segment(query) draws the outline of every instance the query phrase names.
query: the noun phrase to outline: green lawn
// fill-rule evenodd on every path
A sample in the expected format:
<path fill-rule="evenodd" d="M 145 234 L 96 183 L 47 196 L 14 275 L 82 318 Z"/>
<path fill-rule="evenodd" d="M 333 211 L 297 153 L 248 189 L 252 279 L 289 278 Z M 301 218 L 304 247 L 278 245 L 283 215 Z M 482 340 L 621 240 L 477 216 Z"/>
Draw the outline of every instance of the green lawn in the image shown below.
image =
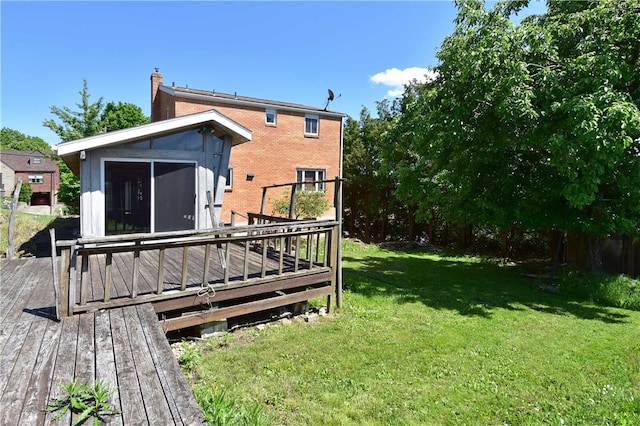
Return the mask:
<path fill-rule="evenodd" d="M 235 400 L 241 408 L 261 409 L 273 425 L 501 425 L 505 424 L 626 425 L 640 424 L 640 312 L 600 306 L 537 290 L 536 284 L 522 277 L 519 267 L 504 267 L 472 257 L 452 257 L 422 252 L 391 251 L 347 241 L 344 245 L 344 306 L 337 317 L 322 318 L 319 322 L 272 326 L 262 331 L 246 330 L 218 344 L 215 340 L 200 345 L 203 358 L 189 375 L 200 401 L 207 392 Z"/>

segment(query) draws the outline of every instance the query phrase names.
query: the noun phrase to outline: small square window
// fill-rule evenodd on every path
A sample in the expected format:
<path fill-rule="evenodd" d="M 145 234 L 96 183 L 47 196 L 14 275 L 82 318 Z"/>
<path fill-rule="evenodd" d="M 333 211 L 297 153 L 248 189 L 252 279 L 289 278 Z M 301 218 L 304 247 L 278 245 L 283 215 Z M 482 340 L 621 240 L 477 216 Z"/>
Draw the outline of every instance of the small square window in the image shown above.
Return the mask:
<path fill-rule="evenodd" d="M 42 158 L 40 157 L 34 157 L 33 160 L 33 164 L 41 164 L 42 160 Z"/>
<path fill-rule="evenodd" d="M 319 132 L 319 117 L 316 115 L 305 115 L 305 129 L 304 131 L 305 135 L 316 136 L 318 136 Z"/>
<path fill-rule="evenodd" d="M 269 109 L 265 111 L 265 124 L 275 126 L 277 123 L 277 114 L 275 110 Z"/>

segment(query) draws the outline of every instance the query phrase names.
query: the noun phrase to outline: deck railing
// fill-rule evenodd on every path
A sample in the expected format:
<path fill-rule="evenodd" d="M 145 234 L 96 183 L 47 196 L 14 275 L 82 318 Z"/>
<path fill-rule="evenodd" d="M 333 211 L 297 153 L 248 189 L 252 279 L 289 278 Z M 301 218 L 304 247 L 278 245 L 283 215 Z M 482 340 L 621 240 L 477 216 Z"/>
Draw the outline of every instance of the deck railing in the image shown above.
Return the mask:
<path fill-rule="evenodd" d="M 220 228 L 203 231 L 182 231 L 147 234 L 131 234 L 55 242 L 60 251 L 59 272 L 54 278 L 59 316 L 66 316 L 89 311 L 149 302 L 163 302 L 168 310 L 182 305 L 167 302 L 173 299 L 206 295 L 208 300 L 216 300 L 212 293 L 220 293 L 220 298 L 245 297 L 267 292 L 278 297 L 266 303 L 250 302 L 255 309 L 304 300 L 314 297 L 327 296 L 328 310 L 332 310 L 338 297 L 336 283 L 339 275 L 339 222 L 334 220 L 296 221 L 288 220 L 284 222 Z M 301 293 L 288 297 L 285 290 L 295 288 Z M 246 313 L 248 308 L 237 312 Z M 320 281 L 327 285 L 319 286 Z M 218 255 L 212 254 L 212 248 Z"/>

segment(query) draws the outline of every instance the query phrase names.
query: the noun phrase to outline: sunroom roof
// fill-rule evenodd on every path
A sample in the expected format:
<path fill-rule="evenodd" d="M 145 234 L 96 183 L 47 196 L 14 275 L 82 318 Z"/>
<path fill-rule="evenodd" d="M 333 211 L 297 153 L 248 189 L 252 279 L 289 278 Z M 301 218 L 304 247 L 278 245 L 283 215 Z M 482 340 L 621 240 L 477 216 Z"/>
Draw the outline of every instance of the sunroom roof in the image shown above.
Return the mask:
<path fill-rule="evenodd" d="M 221 133 L 228 135 L 232 138 L 232 145 L 237 145 L 252 140 L 252 134 L 250 130 L 215 110 L 208 111 L 155 122 L 126 129 L 101 134 L 94 136 L 58 144 L 53 148 L 71 169 L 77 172 L 80 152 L 113 146 L 164 135 L 205 125 L 209 125 Z"/>

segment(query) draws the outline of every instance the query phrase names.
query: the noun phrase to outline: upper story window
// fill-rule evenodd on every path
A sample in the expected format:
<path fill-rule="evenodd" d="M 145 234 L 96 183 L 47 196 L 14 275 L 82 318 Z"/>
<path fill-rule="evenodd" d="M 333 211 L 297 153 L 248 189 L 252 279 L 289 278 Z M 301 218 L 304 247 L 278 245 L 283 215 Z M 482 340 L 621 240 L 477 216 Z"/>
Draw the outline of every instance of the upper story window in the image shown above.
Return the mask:
<path fill-rule="evenodd" d="M 267 109 L 265 113 L 265 124 L 268 125 L 275 126 L 277 123 L 277 115 L 276 110 L 271 109 Z"/>
<path fill-rule="evenodd" d="M 42 158 L 40 157 L 33 157 L 33 164 L 41 164 L 42 162 Z"/>
<path fill-rule="evenodd" d="M 306 191 L 325 191 L 325 184 L 324 182 L 326 173 L 324 169 L 298 169 L 296 176 L 296 182 L 298 182 L 298 189 Z"/>
<path fill-rule="evenodd" d="M 315 115 L 309 115 L 308 113 L 305 117 L 305 128 L 304 132 L 305 136 L 318 136 L 319 132 L 319 116 Z"/>
<path fill-rule="evenodd" d="M 28 177 L 28 182 L 31 184 L 44 183 L 44 175 L 42 174 L 29 174 Z"/>

